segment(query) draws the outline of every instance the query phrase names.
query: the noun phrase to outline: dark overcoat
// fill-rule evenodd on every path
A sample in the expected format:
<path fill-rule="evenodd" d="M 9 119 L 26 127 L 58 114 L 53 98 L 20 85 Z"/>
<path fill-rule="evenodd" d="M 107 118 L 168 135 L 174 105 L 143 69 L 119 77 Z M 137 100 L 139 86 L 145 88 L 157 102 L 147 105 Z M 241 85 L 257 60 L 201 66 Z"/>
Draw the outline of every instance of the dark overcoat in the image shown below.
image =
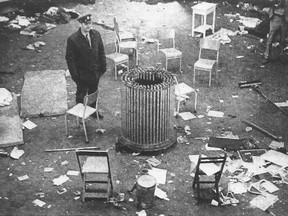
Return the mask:
<path fill-rule="evenodd" d="M 105 73 L 106 69 L 106 58 L 102 39 L 100 33 L 96 30 L 93 29 L 89 32 L 91 40 L 91 48 L 85 37 L 81 32 L 80 27 L 79 30 L 70 36 L 67 40 L 66 54 L 65 58 L 72 78 L 76 83 L 83 81 L 84 82 L 93 84 L 98 82 L 101 76 Z"/>

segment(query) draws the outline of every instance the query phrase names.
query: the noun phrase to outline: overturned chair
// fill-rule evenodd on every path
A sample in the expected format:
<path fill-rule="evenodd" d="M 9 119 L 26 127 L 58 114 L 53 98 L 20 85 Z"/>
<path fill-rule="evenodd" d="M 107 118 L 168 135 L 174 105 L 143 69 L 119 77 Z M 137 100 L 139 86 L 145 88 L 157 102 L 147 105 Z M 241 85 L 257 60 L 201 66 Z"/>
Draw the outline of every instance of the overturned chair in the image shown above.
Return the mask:
<path fill-rule="evenodd" d="M 216 193 L 216 199 L 220 206 L 221 200 L 220 201 L 219 183 L 223 170 L 226 160 L 227 154 L 226 156 L 226 152 L 223 156 L 211 157 L 204 157 L 200 155 L 199 156 L 198 161 L 196 167 L 195 175 L 192 187 L 194 189 L 196 185 L 197 199 L 197 203 L 199 204 L 201 198 L 200 195 L 200 184 L 214 184 L 214 188 Z"/>
<path fill-rule="evenodd" d="M 82 199 L 84 203 L 87 198 L 94 199 L 107 199 L 107 202 L 113 190 L 113 186 L 111 176 L 109 157 L 108 151 L 83 150 L 76 150 L 76 154 L 79 167 L 83 183 Z"/>

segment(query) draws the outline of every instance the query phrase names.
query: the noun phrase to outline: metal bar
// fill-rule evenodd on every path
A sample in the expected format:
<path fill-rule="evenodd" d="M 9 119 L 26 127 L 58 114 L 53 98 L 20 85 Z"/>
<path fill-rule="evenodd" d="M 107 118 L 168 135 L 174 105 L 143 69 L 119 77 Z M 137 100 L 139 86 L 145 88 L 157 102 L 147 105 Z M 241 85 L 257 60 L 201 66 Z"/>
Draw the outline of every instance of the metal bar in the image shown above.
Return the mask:
<path fill-rule="evenodd" d="M 84 150 L 93 150 L 102 149 L 99 147 L 80 147 L 78 148 L 71 148 L 55 149 L 46 149 L 45 152 L 56 152 L 69 151 Z"/>

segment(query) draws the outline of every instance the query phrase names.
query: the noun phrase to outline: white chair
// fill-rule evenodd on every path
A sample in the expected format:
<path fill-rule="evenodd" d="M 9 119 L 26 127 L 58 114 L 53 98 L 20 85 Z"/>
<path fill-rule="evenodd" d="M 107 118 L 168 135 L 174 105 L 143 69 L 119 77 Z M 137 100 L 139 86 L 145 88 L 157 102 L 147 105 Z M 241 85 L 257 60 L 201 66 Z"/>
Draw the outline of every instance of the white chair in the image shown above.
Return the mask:
<path fill-rule="evenodd" d="M 157 53 L 160 52 L 162 52 L 165 56 L 165 68 L 167 71 L 168 65 L 168 61 L 172 59 L 178 59 L 180 60 L 179 67 L 180 72 L 181 70 L 182 52 L 175 47 L 175 30 L 173 29 L 162 29 L 157 31 Z M 164 47 L 160 49 L 160 46 L 162 46 Z M 165 43 L 165 47 L 163 44 Z"/>
<path fill-rule="evenodd" d="M 176 76 L 174 76 L 174 77 L 176 84 L 175 88 L 175 92 L 177 103 L 176 114 L 179 114 L 180 108 L 180 104 L 188 99 L 190 99 L 189 98 L 188 94 L 193 93 L 195 94 L 194 103 L 194 112 L 197 112 L 197 96 L 198 90 L 193 88 L 188 85 L 184 83 L 181 83 L 179 84 Z"/>
<path fill-rule="evenodd" d="M 209 87 L 211 86 L 212 74 L 213 68 L 215 64 L 216 68 L 216 79 L 218 79 L 218 64 L 219 56 L 220 44 L 220 40 L 217 40 L 205 38 L 206 39 L 201 38 L 200 41 L 200 46 L 199 59 L 195 62 L 194 66 L 193 83 L 194 84 L 195 82 L 196 70 L 198 71 L 198 75 L 199 75 L 199 71 L 209 72 Z M 204 58 L 203 51 L 204 50 L 208 50 L 210 53 L 212 50 L 212 57 L 209 52 L 209 57 L 205 57 L 208 56 L 207 54 L 207 52 Z M 215 57 L 214 58 L 214 59 L 211 58 Z"/>
<path fill-rule="evenodd" d="M 99 116 L 98 111 L 98 98 L 99 90 L 97 90 L 97 91 L 93 93 L 88 95 L 87 93 L 85 97 L 84 98 L 83 103 L 79 103 L 77 104 L 66 112 L 65 117 L 65 123 L 66 137 L 68 134 L 68 126 L 67 119 L 68 115 L 72 115 L 76 117 L 77 119 L 77 126 L 79 126 L 79 117 L 82 121 L 85 135 L 85 139 L 87 143 L 89 142 L 87 134 L 86 125 L 85 120 L 93 114 L 96 113 L 98 123 L 100 128 Z M 96 104 L 95 108 L 88 106 L 93 103 L 97 103 Z"/>
<path fill-rule="evenodd" d="M 138 43 L 132 33 L 128 32 L 126 32 L 120 31 L 120 29 L 117 21 L 115 17 L 114 20 L 114 29 L 116 33 L 117 37 L 118 46 L 119 48 L 119 52 L 120 52 L 125 49 L 132 49 L 135 55 L 135 63 L 137 67 L 139 59 L 138 54 Z"/>
<path fill-rule="evenodd" d="M 103 37 L 104 45 L 105 43 L 106 58 L 111 59 L 114 63 L 115 80 L 117 80 L 118 73 L 117 68 L 118 65 L 126 63 L 127 65 L 127 71 L 129 71 L 129 56 L 125 54 L 120 53 L 120 51 L 117 45 L 119 41 L 115 31 L 113 31 L 113 32 L 105 34 Z M 111 48 L 110 45 L 113 45 L 113 52 L 109 52 Z"/>

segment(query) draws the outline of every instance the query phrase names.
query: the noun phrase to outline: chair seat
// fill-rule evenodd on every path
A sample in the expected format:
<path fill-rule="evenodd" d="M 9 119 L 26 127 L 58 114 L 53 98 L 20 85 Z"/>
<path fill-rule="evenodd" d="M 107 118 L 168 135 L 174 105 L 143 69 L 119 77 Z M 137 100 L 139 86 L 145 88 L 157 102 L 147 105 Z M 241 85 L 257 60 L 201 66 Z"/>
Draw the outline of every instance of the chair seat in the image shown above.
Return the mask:
<path fill-rule="evenodd" d="M 67 113 L 78 117 L 83 118 L 84 109 L 84 105 L 82 103 L 78 103 L 78 104 L 74 106 L 74 107 L 67 111 Z M 85 119 L 95 112 L 96 112 L 96 109 L 89 106 L 88 107 L 87 105 L 85 114 L 84 119 Z"/>
<path fill-rule="evenodd" d="M 200 59 L 196 61 L 194 65 L 195 68 L 200 68 L 206 70 L 204 69 L 211 70 L 212 70 L 213 66 L 216 62 L 216 60 L 204 59 Z"/>
<path fill-rule="evenodd" d="M 171 57 L 175 58 L 179 57 L 179 59 L 182 55 L 182 52 L 174 48 L 167 48 L 165 49 L 160 49 L 160 51 L 164 53 L 167 58 L 173 58 Z"/>
<path fill-rule="evenodd" d="M 122 48 L 126 48 L 137 49 L 138 43 L 137 45 L 137 41 L 121 41 L 119 45 L 121 49 Z"/>
<path fill-rule="evenodd" d="M 83 165 L 82 169 L 82 173 L 107 173 L 109 172 L 109 168 L 107 158 L 105 157 L 87 157 L 87 158 Z"/>
<path fill-rule="evenodd" d="M 112 54 L 107 54 L 106 57 L 111 59 L 115 61 L 116 62 L 128 61 L 129 59 L 128 55 L 119 53 L 110 53 Z"/>

